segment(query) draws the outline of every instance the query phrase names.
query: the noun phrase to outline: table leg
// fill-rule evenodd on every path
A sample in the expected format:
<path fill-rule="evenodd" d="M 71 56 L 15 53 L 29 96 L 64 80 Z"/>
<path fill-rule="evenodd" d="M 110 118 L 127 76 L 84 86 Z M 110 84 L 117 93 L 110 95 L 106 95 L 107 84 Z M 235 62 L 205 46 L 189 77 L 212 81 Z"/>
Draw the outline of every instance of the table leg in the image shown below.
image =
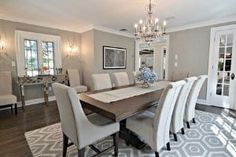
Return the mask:
<path fill-rule="evenodd" d="M 126 128 L 126 120 L 124 120 L 120 122 L 120 136 L 119 134 L 120 138 L 121 138 L 125 140 L 127 145 L 129 145 L 129 144 L 133 146 L 138 149 L 141 149 L 145 147 L 146 145 L 146 144 L 142 142 L 139 138 Z"/>
<path fill-rule="evenodd" d="M 48 103 L 48 83 L 44 83 L 44 99 L 46 106 Z"/>
<path fill-rule="evenodd" d="M 24 112 L 25 108 L 25 96 L 24 89 L 24 85 L 20 85 L 20 94 L 22 106 L 22 109 Z"/>

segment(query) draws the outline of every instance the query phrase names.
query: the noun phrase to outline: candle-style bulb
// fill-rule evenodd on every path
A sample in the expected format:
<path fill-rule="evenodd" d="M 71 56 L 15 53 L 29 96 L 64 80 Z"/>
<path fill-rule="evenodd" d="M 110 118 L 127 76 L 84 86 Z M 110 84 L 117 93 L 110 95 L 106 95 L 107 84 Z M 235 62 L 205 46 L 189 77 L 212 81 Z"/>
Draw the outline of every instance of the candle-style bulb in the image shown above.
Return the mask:
<path fill-rule="evenodd" d="M 156 25 L 159 21 L 159 19 L 157 17 L 155 20 Z"/>
<path fill-rule="evenodd" d="M 164 19 L 163 24 L 163 26 L 166 26 L 167 23 Z"/>
<path fill-rule="evenodd" d="M 143 20 L 141 18 L 139 21 L 139 24 L 143 24 Z"/>

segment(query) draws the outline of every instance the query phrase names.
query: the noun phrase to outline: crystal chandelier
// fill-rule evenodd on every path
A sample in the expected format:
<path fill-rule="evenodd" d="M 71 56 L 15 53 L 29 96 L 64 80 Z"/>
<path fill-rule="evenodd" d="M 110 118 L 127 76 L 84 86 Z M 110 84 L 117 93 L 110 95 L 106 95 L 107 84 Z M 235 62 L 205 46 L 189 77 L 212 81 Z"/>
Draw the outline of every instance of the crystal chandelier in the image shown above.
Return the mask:
<path fill-rule="evenodd" d="M 148 13 L 145 21 L 144 22 L 141 18 L 139 21 L 139 23 L 134 25 L 135 29 L 135 36 L 136 40 L 141 40 L 145 42 L 149 45 L 159 37 L 164 36 L 166 33 L 166 26 L 167 22 L 165 21 L 162 22 L 164 23 L 160 23 L 158 18 L 155 18 L 153 17 L 152 6 L 151 0 L 148 6 Z"/>

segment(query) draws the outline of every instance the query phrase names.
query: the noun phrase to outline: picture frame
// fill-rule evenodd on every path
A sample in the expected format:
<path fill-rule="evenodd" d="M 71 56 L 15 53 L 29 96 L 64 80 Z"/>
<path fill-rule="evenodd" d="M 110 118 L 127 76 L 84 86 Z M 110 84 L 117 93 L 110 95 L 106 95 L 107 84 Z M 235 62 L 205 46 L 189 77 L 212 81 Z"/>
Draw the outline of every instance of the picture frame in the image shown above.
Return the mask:
<path fill-rule="evenodd" d="M 103 69 L 126 69 L 127 55 L 127 49 L 125 48 L 115 47 L 107 46 L 103 46 Z"/>

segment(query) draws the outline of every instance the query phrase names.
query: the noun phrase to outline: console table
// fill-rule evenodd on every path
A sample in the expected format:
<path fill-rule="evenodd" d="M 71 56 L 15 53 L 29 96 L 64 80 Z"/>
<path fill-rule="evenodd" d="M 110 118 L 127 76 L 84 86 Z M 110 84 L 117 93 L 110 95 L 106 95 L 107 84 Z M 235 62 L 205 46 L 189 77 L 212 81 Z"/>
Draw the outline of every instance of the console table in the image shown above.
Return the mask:
<path fill-rule="evenodd" d="M 44 94 L 44 101 L 46 105 L 48 102 L 48 95 L 49 89 L 48 91 L 49 84 L 51 84 L 55 82 L 63 83 L 64 84 L 68 84 L 68 79 L 67 75 L 61 74 L 57 75 L 41 75 L 33 77 L 18 77 L 18 84 L 20 88 L 20 96 L 22 104 L 22 108 L 24 111 L 25 105 L 25 94 L 24 89 L 25 91 L 25 86 L 29 86 L 42 85 Z"/>

